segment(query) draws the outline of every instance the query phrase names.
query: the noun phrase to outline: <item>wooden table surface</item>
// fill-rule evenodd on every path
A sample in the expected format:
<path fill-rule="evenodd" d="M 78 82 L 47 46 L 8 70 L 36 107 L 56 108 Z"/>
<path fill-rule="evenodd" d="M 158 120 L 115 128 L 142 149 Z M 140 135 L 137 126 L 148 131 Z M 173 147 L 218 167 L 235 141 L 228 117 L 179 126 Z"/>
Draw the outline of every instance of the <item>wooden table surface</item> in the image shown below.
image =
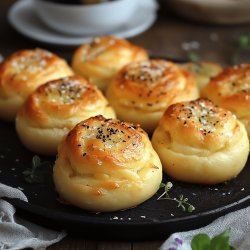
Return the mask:
<path fill-rule="evenodd" d="M 215 61 L 227 65 L 231 63 L 234 50 L 233 43 L 243 34 L 250 34 L 250 24 L 225 26 L 221 26 L 195 23 L 181 19 L 167 13 L 165 9 L 161 9 L 156 22 L 149 30 L 128 40 L 138 45 L 142 46 L 155 55 L 165 56 L 171 58 L 187 58 L 190 52 L 196 53 L 204 60 Z M 0 54 L 6 56 L 15 51 L 21 49 L 39 47 L 47 49 L 63 57 L 70 58 L 75 48 L 53 46 L 33 41 L 18 34 L 15 30 L 11 28 L 7 21 L 7 14 L 9 7 L 16 1 L 12 0 L 4 0 L 0 2 L 0 29 L 1 33 L 0 46 Z M 60 242 L 48 248 L 49 250 L 62 249 L 86 249 L 111 250 L 115 249 L 124 250 L 151 250 L 158 249 L 163 241 L 125 242 L 110 242 L 85 240 L 84 235 L 81 237 L 68 236 Z M 242 61 L 247 61 L 250 53 L 242 55 Z"/>

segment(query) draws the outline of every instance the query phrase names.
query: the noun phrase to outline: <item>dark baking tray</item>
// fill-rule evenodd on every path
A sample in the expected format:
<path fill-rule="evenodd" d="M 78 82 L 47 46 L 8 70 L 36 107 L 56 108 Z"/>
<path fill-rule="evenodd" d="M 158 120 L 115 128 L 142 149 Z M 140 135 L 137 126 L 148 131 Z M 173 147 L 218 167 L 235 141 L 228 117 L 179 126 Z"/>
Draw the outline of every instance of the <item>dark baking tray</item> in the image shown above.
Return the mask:
<path fill-rule="evenodd" d="M 110 213 L 90 213 L 71 206 L 65 205 L 59 202 L 53 184 L 51 175 L 52 171 L 52 167 L 47 167 L 47 177 L 44 183 L 40 184 L 30 184 L 24 181 L 22 173 L 24 170 L 31 166 L 31 161 L 34 154 L 25 149 L 20 142 L 17 136 L 13 125 L 1 122 L 0 127 L 0 182 L 15 187 L 21 188 L 28 198 L 29 203 L 14 199 L 8 199 L 17 209 L 17 212 L 22 216 L 37 223 L 54 228 L 67 230 L 71 232 L 80 234 L 84 238 L 123 240 L 146 240 L 161 239 L 168 236 L 171 232 L 193 229 L 207 224 L 216 218 L 229 212 L 249 205 L 250 195 L 250 176 L 249 161 L 241 174 L 235 179 L 229 182 L 213 186 L 203 186 L 180 183 L 172 180 L 174 186 L 170 193 L 172 197 L 176 197 L 182 193 L 197 209 L 191 213 L 184 212 L 179 208 L 177 208 L 177 203 L 169 200 L 156 200 L 164 190 L 160 189 L 151 199 L 136 207 L 128 210 Z M 44 160 L 49 160 L 54 163 L 54 158 L 50 158 L 40 157 Z M 171 179 L 165 175 L 164 180 L 165 182 Z"/>

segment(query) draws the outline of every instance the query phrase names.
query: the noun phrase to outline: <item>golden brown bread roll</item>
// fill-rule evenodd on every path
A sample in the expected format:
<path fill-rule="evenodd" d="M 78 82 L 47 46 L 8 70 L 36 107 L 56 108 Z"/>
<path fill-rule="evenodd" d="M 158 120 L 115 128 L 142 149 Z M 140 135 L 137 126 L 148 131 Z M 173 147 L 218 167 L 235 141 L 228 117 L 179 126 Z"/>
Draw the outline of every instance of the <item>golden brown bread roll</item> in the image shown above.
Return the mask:
<path fill-rule="evenodd" d="M 192 62 L 179 65 L 189 72 L 193 75 L 196 81 L 197 85 L 200 91 L 213 77 L 214 77 L 218 75 L 223 69 L 219 64 L 211 62 L 202 61 L 198 62 Z"/>
<path fill-rule="evenodd" d="M 45 50 L 39 49 L 32 50 L 22 50 L 17 52 L 13 54 L 5 60 L 0 65 L 0 118 L 9 121 L 13 121 L 15 117 L 17 111 L 24 102 L 28 95 L 34 91 L 37 87 L 46 82 L 50 80 L 56 79 L 62 77 L 72 75 L 73 73 L 69 66 L 67 65 L 66 61 L 60 58 L 54 54 Z"/>
<path fill-rule="evenodd" d="M 59 145 L 58 150 L 58 156 L 54 168 L 53 176 L 56 189 L 60 197 L 68 203 L 87 210 L 98 212 L 104 212 L 120 210 L 134 207 L 148 199 L 158 190 L 162 177 L 162 167 L 158 156 L 152 147 L 151 143 L 146 133 L 138 126 L 113 119 L 106 119 L 101 116 L 97 116 L 88 119 L 80 123 L 74 127 Z"/>
<path fill-rule="evenodd" d="M 58 144 L 62 137 L 78 123 L 83 120 L 96 115 L 101 114 L 108 118 L 114 118 L 115 116 L 113 109 L 108 104 L 107 100 L 97 88 L 86 80 L 78 76 L 71 76 L 51 81 L 41 86 L 28 97 L 28 98 L 17 114 L 16 123 L 16 129 L 19 136 L 24 145 L 32 151 L 42 154 L 56 154 Z"/>
<path fill-rule="evenodd" d="M 133 61 L 138 61 L 148 59 L 148 54 L 144 49 L 134 45 L 125 40 L 120 39 L 113 37 L 96 37 L 91 43 L 83 45 L 76 50 L 74 54 L 72 62 L 72 66 L 75 72 L 80 75 L 89 79 L 102 90 L 104 91 L 109 84 L 112 80 L 115 74 L 124 66 L 129 63 Z"/>
<path fill-rule="evenodd" d="M 211 81 L 202 91 L 201 95 L 210 99 L 215 103 L 220 106 L 228 109 L 232 111 L 243 124 L 245 125 L 248 132 L 248 136 L 250 136 L 250 64 L 246 64 L 227 68 L 220 74 Z"/>
<path fill-rule="evenodd" d="M 109 86 L 106 94 L 109 101 L 115 110 L 119 119 L 132 122 L 136 124 L 139 123 L 147 132 L 151 133 L 157 124 L 167 107 L 171 104 L 181 101 L 191 100 L 198 98 L 198 90 L 193 78 L 190 74 L 173 63 L 168 61 L 158 60 L 148 60 L 144 61 L 131 63 L 124 67 L 117 75 L 114 80 Z"/>
<path fill-rule="evenodd" d="M 162 162 L 164 170 L 173 178 L 180 181 L 202 184 L 214 184 L 226 181 L 236 177 L 243 168 L 247 160 L 249 149 L 249 143 L 246 130 L 240 121 L 230 111 L 216 106 L 210 101 L 206 99 L 199 99 L 194 101 L 178 103 L 170 106 L 166 111 L 154 133 L 152 139 L 152 143 Z"/>

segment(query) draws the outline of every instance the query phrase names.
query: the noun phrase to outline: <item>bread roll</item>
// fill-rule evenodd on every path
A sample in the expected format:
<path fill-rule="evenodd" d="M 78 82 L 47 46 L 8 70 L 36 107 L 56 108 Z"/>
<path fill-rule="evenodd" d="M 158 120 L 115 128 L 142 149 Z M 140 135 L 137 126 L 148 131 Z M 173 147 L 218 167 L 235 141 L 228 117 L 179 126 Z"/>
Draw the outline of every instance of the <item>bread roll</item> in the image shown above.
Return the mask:
<path fill-rule="evenodd" d="M 112 80 L 115 74 L 125 65 L 133 61 L 138 61 L 148 59 L 148 55 L 146 51 L 142 48 L 136 46 L 128 42 L 128 41 L 112 37 L 99 37 L 94 39 L 91 43 L 83 45 L 76 50 L 74 54 L 72 62 L 72 66 L 75 72 L 80 75 L 89 79 L 102 90 L 104 91 L 109 84 Z"/>
<path fill-rule="evenodd" d="M 200 91 L 209 81 L 210 83 L 211 78 L 212 78 L 216 76 L 223 70 L 221 66 L 219 64 L 211 62 L 199 61 L 201 62 L 193 62 L 182 64 L 180 65 L 194 76 L 196 82 L 199 89 Z"/>
<path fill-rule="evenodd" d="M 37 87 L 46 82 L 50 80 L 56 79 L 62 77 L 72 75 L 73 73 L 72 71 L 65 61 L 57 56 L 47 51 L 40 49 L 35 49 L 33 50 L 22 50 L 17 52 L 13 54 L 5 60 L 0 65 L 0 118 L 9 121 L 14 121 L 17 111 L 24 102 L 28 95 L 34 91 Z"/>
<path fill-rule="evenodd" d="M 113 109 L 108 104 L 106 99 L 98 89 L 86 80 L 78 76 L 71 76 L 51 81 L 41 86 L 29 96 L 27 100 L 18 112 L 16 120 L 16 129 L 19 136 L 24 145 L 30 150 L 40 154 L 56 154 L 58 144 L 64 135 L 78 123 L 83 120 L 96 115 L 101 114 L 108 118 L 114 118 L 115 116 Z"/>
<path fill-rule="evenodd" d="M 88 119 L 80 123 L 74 127 L 59 145 L 58 152 L 58 157 L 55 164 L 53 176 L 56 189 L 60 197 L 68 203 L 86 210 L 98 212 L 107 212 L 121 210 L 134 207 L 148 199 L 155 194 L 158 189 L 162 179 L 162 167 L 158 156 L 154 150 L 146 133 L 138 126 L 112 119 L 106 119 L 101 116 L 97 116 Z"/>
<path fill-rule="evenodd" d="M 164 169 L 168 175 L 177 180 L 187 182 L 201 184 L 215 184 L 229 180 L 236 177 L 243 168 L 247 160 L 249 149 L 249 143 L 246 130 L 244 126 L 230 111 L 216 106 L 210 101 L 206 99 L 199 99 L 194 101 L 178 103 L 170 106 L 166 111 L 154 133 L 152 139 L 152 143 L 162 162 Z"/>
<path fill-rule="evenodd" d="M 106 94 L 109 101 L 114 108 L 119 119 L 126 121 L 130 121 L 136 124 L 140 124 L 149 134 L 153 131 L 164 112 L 169 105 L 181 101 L 191 100 L 198 98 L 198 90 L 192 76 L 172 62 L 160 60 L 148 60 L 144 61 L 131 63 L 126 66 L 119 72 L 114 80 L 109 86 Z"/>
<path fill-rule="evenodd" d="M 250 64 L 246 64 L 227 68 L 220 74 L 216 77 L 204 88 L 201 95 L 210 99 L 215 103 L 220 106 L 230 110 L 234 113 L 241 122 L 245 125 L 248 132 L 248 136 L 250 136 Z"/>

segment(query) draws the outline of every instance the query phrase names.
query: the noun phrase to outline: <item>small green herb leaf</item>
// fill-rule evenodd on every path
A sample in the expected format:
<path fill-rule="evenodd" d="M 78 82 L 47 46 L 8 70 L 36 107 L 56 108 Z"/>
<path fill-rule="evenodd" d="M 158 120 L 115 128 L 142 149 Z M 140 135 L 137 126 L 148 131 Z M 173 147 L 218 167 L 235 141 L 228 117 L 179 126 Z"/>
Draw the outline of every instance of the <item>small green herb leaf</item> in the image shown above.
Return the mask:
<path fill-rule="evenodd" d="M 160 188 L 166 187 L 165 186 L 165 184 L 161 182 L 160 184 Z"/>
<path fill-rule="evenodd" d="M 209 237 L 207 234 L 199 234 L 193 237 L 191 244 L 192 250 L 235 250 L 235 248 L 229 244 L 229 236 L 230 230 L 227 230 L 222 233 L 218 235 L 217 235 L 211 239 Z"/>
<path fill-rule="evenodd" d="M 190 52 L 188 55 L 188 60 L 192 62 L 196 62 L 200 61 L 200 56 L 197 54 L 193 52 Z"/>
<path fill-rule="evenodd" d="M 236 50 L 237 49 L 248 49 L 250 46 L 250 34 L 246 34 L 241 36 L 240 37 L 235 43 Z"/>
<path fill-rule="evenodd" d="M 220 249 L 226 250 L 230 250 L 229 240 L 229 236 L 230 230 L 227 230 L 222 233 L 218 235 L 213 238 L 212 238 L 211 242 L 211 246 L 210 248 L 214 250 L 222 250 Z"/>
<path fill-rule="evenodd" d="M 250 49 L 250 34 L 247 34 L 240 36 L 238 40 L 233 44 L 235 49 L 235 50 L 232 57 L 232 63 L 235 64 L 239 64 L 240 62 L 240 57 L 241 53 L 245 51 Z"/>
<path fill-rule="evenodd" d="M 39 167 L 39 166 L 41 163 L 40 157 L 36 155 L 34 157 L 33 155 L 32 162 L 32 167 L 35 168 Z"/>
<path fill-rule="evenodd" d="M 191 244 L 192 250 L 210 250 L 210 241 L 211 243 L 209 236 L 206 234 L 199 234 L 195 236 L 194 236 L 191 242 Z"/>
<path fill-rule="evenodd" d="M 195 207 L 193 205 L 189 205 L 188 210 L 189 213 L 193 212 L 195 209 Z"/>
<path fill-rule="evenodd" d="M 36 183 L 42 183 L 44 180 L 45 176 L 48 171 L 48 167 L 52 166 L 51 165 L 50 162 L 44 161 L 42 162 L 39 156 L 35 155 L 32 159 L 32 167 L 27 169 L 24 171 L 23 172 L 24 180 L 29 183 L 31 184 Z"/>

